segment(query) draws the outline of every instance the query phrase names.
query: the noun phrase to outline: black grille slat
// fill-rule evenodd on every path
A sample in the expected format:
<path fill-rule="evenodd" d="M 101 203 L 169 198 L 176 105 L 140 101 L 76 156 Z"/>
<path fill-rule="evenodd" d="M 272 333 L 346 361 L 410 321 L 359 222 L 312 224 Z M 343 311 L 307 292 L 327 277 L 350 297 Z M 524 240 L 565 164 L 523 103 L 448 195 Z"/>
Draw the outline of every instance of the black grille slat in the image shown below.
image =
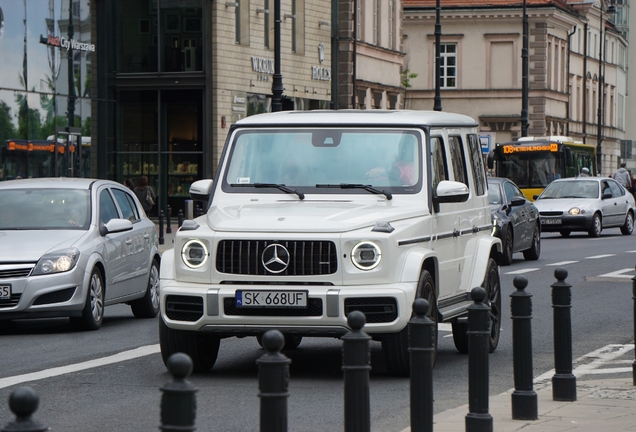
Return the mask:
<path fill-rule="evenodd" d="M 21 297 L 21 293 L 15 293 L 17 294 L 12 294 L 10 299 L 8 300 L 0 300 L 0 309 L 5 308 L 13 307 L 17 305 L 19 302 Z"/>
<path fill-rule="evenodd" d="M 13 278 L 26 277 L 30 274 L 33 267 L 28 267 L 30 268 L 20 268 L 6 269 L 0 270 L 0 279 L 5 278 Z"/>
<path fill-rule="evenodd" d="M 236 307 L 235 298 L 229 297 L 223 298 L 224 314 L 235 316 L 318 316 L 322 316 L 323 312 L 323 307 L 322 300 L 317 298 L 308 298 L 308 306 L 305 308 L 292 308 L 288 307 L 282 308 L 260 307 Z"/>
<path fill-rule="evenodd" d="M 184 321 L 193 322 L 199 320 L 203 315 L 203 297 L 187 296 L 169 295 L 166 299 L 166 315 L 169 319 L 177 321 Z"/>
<path fill-rule="evenodd" d="M 216 268 L 218 272 L 229 274 L 254 275 L 301 276 L 323 275 L 334 274 L 337 270 L 337 259 L 335 243 L 328 241 L 244 240 L 223 240 L 218 245 L 216 257 Z M 266 247 L 276 243 L 285 246 L 290 255 L 290 261 L 288 267 L 280 273 L 271 273 L 265 269 L 261 261 L 262 254 Z"/>
<path fill-rule="evenodd" d="M 398 316 L 398 309 L 396 299 L 391 297 L 372 297 L 370 298 L 349 298 L 345 299 L 345 315 L 346 315 L 355 310 L 363 312 L 366 318 L 366 323 L 387 323 L 396 320 Z"/>
<path fill-rule="evenodd" d="M 542 211 L 541 213 L 540 211 L 540 216 L 562 216 L 564 212 L 560 211 Z"/>
<path fill-rule="evenodd" d="M 41 305 L 48 304 L 61 303 L 70 300 L 75 292 L 76 288 L 74 287 L 48 293 L 40 296 L 35 300 L 34 305 Z"/>

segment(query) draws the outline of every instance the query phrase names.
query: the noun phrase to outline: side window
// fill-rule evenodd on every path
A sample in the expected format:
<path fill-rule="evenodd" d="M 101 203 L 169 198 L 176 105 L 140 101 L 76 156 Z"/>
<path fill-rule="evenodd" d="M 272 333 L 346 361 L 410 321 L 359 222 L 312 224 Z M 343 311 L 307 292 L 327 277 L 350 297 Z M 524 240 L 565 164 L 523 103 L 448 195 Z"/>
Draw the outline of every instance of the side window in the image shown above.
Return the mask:
<path fill-rule="evenodd" d="M 103 190 L 100 194 L 99 200 L 100 212 L 99 210 L 100 218 L 101 222 L 105 224 L 109 222 L 112 218 L 119 218 L 117 210 L 111 196 L 107 190 Z"/>
<path fill-rule="evenodd" d="M 449 137 L 450 158 L 452 163 L 454 176 L 454 180 L 466 184 L 468 187 L 465 158 L 461 138 L 456 136 Z"/>
<path fill-rule="evenodd" d="M 612 193 L 610 187 L 608 183 L 610 182 L 606 181 L 602 181 L 601 184 L 601 193 L 602 195 L 606 193 Z"/>
<path fill-rule="evenodd" d="M 612 193 L 612 195 L 616 198 L 621 196 L 625 193 L 623 191 L 617 182 L 612 181 L 608 181 L 610 189 Z"/>
<path fill-rule="evenodd" d="M 127 219 L 133 222 L 139 219 L 139 216 L 136 207 L 135 207 L 131 198 L 125 191 L 117 189 L 111 189 L 112 192 L 122 212 L 123 218 Z"/>
<path fill-rule="evenodd" d="M 476 134 L 468 134 L 468 141 L 470 152 L 475 187 L 477 195 L 480 196 L 486 192 L 486 181 L 485 168 L 483 162 L 483 158 L 481 149 L 481 145 Z"/>
<path fill-rule="evenodd" d="M 510 203 L 514 197 L 518 195 L 517 193 L 517 189 L 516 188 L 512 183 L 508 182 L 504 183 L 504 189 L 506 197 L 506 203 Z"/>
<path fill-rule="evenodd" d="M 448 180 L 445 152 L 443 142 L 440 137 L 434 137 L 430 139 L 431 155 L 432 183 L 432 189 L 435 193 L 438 183 L 443 180 Z"/>

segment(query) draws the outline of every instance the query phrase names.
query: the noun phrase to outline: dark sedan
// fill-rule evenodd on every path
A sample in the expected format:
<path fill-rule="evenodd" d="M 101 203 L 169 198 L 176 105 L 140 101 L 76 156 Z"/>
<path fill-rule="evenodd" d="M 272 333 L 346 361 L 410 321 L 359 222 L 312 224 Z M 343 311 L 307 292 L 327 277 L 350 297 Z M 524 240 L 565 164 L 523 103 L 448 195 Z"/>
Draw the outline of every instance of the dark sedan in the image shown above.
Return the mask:
<path fill-rule="evenodd" d="M 537 260 L 540 255 L 540 240 L 541 228 L 539 216 L 539 212 L 532 202 L 526 199 L 524 195 L 512 181 L 506 178 L 488 177 L 488 192 L 493 224 L 493 236 L 500 238 L 503 246 L 502 265 L 509 265 L 512 261 L 513 253 L 522 252 L 526 260 Z"/>

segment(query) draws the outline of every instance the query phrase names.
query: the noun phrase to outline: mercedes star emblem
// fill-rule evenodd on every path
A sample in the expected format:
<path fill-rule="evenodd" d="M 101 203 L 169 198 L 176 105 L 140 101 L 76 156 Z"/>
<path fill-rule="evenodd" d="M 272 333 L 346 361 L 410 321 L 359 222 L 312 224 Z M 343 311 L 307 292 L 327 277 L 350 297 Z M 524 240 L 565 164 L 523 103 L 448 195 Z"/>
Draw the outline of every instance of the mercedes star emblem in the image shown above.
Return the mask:
<path fill-rule="evenodd" d="M 267 246 L 264 250 L 261 258 L 264 268 L 271 273 L 280 273 L 286 270 L 290 262 L 290 256 L 288 251 L 282 244 L 274 243 Z"/>

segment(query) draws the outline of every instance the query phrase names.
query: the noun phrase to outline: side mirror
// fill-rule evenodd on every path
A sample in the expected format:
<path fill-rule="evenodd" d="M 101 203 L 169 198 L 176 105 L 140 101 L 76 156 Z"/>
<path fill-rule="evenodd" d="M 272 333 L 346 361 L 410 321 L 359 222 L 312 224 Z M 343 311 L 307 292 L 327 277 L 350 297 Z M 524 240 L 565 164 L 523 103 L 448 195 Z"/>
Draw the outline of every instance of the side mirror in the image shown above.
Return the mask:
<path fill-rule="evenodd" d="M 131 230 L 133 229 L 133 225 L 131 221 L 127 219 L 115 218 L 116 219 L 111 219 L 108 223 L 104 224 L 100 224 L 100 233 L 103 237 L 108 234 L 117 233 Z"/>
<path fill-rule="evenodd" d="M 612 196 L 611 192 L 604 192 L 602 195 L 602 199 L 608 199 L 612 198 Z"/>
<path fill-rule="evenodd" d="M 440 203 L 456 203 L 463 202 L 467 201 L 469 194 L 469 189 L 464 183 L 453 181 L 444 180 L 439 182 L 436 192 L 437 192 L 437 201 Z"/>
<path fill-rule="evenodd" d="M 493 169 L 494 167 L 494 151 L 492 151 L 488 154 L 487 161 L 487 166 L 489 169 Z"/>
<path fill-rule="evenodd" d="M 524 205 L 526 203 L 526 199 L 524 197 L 516 196 L 511 200 L 510 205 L 511 207 L 520 206 Z"/>
<path fill-rule="evenodd" d="M 533 200 L 538 200 L 536 199 L 540 196 L 538 194 L 534 194 L 533 196 Z"/>
<path fill-rule="evenodd" d="M 202 201 L 207 202 L 212 191 L 213 185 L 213 180 L 209 179 L 205 179 L 203 180 L 199 180 L 191 184 L 189 191 L 190 196 L 193 200 L 198 201 Z"/>

